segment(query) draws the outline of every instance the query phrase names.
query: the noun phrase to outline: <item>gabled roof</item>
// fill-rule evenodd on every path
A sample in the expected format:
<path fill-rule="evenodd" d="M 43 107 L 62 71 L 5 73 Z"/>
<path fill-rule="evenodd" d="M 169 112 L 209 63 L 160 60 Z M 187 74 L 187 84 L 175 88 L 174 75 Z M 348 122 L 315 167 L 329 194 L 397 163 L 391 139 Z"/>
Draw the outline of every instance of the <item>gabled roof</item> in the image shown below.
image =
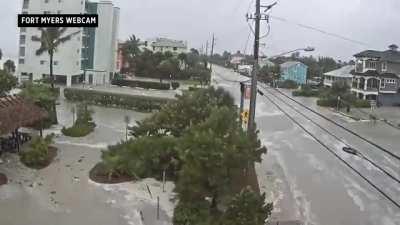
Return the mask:
<path fill-rule="evenodd" d="M 371 58 L 375 58 L 379 59 L 383 61 L 396 62 L 400 63 L 400 52 L 398 51 L 391 50 L 383 51 L 368 50 L 364 51 L 354 55 L 354 56 L 358 58 L 363 57 Z"/>
<path fill-rule="evenodd" d="M 324 73 L 324 75 L 329 76 L 345 78 L 351 78 L 354 76 L 351 73 L 353 69 L 354 71 L 354 65 L 346 65 L 348 66 L 344 66 L 336 70 L 331 71 L 326 73 Z"/>
<path fill-rule="evenodd" d="M 156 39 L 151 41 L 151 45 L 155 47 L 172 47 L 183 48 L 187 48 L 187 46 L 185 42 L 183 41 L 174 40 L 165 38 L 158 38 Z"/>
<path fill-rule="evenodd" d="M 6 134 L 11 132 L 18 128 L 32 125 L 37 122 L 47 117 L 47 112 L 31 102 L 26 100 L 21 97 L 15 96 L 8 96 L 4 97 L 0 97 L 0 134 Z"/>
<path fill-rule="evenodd" d="M 306 65 L 300 62 L 296 61 L 290 61 L 286 62 L 282 64 L 280 64 L 280 67 L 283 68 L 289 68 L 293 66 L 295 66 L 301 64 L 306 66 Z"/>

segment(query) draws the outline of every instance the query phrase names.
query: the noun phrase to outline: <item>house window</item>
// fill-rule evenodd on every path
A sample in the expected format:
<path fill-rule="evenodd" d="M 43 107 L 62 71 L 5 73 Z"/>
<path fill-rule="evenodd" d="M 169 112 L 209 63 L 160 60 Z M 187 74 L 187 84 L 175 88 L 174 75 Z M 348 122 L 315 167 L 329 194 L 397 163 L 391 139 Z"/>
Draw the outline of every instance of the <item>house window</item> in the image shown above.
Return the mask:
<path fill-rule="evenodd" d="M 23 45 L 26 43 L 26 36 L 24 35 L 20 35 L 20 44 Z"/>
<path fill-rule="evenodd" d="M 392 79 L 385 79 L 385 83 L 390 84 L 396 84 L 396 80 Z"/>
<path fill-rule="evenodd" d="M 381 81 L 381 88 L 385 88 L 385 80 L 383 78 Z"/>
<path fill-rule="evenodd" d="M 25 62 L 26 61 L 22 58 L 19 59 L 19 64 L 24 64 Z"/>
<path fill-rule="evenodd" d="M 376 69 L 377 67 L 377 62 L 373 61 L 366 61 L 366 68 L 369 69 Z"/>
<path fill-rule="evenodd" d="M 386 72 L 387 70 L 387 62 L 382 62 L 382 71 Z"/>
<path fill-rule="evenodd" d="M 42 59 L 40 62 L 41 65 L 44 65 L 45 63 L 44 59 L 43 61 Z"/>
<path fill-rule="evenodd" d="M 20 57 L 24 57 L 25 55 L 25 47 L 20 47 L 19 52 Z"/>

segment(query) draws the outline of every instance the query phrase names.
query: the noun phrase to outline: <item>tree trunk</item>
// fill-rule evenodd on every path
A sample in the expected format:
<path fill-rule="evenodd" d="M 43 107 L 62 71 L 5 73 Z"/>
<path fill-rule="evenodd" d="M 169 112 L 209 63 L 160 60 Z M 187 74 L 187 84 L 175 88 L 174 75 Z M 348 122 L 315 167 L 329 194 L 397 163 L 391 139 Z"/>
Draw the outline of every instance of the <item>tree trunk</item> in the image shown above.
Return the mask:
<path fill-rule="evenodd" d="M 49 73 L 50 77 L 51 87 L 54 92 L 54 82 L 53 67 L 53 55 L 54 53 L 50 51 L 49 53 L 50 59 L 50 75 Z"/>
<path fill-rule="evenodd" d="M 55 90 L 54 83 L 53 64 L 53 57 L 54 53 L 53 51 L 49 51 L 50 61 L 50 78 L 51 88 L 54 94 Z M 53 101 L 52 110 L 53 115 L 51 119 L 53 124 L 58 124 L 57 116 L 56 105 L 56 101 Z"/>

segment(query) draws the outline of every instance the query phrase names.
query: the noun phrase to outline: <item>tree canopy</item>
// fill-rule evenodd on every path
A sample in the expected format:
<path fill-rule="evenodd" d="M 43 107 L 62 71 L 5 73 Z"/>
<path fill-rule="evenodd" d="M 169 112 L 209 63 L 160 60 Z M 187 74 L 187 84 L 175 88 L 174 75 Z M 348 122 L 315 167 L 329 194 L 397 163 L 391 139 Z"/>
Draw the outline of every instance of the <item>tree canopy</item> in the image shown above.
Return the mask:
<path fill-rule="evenodd" d="M 0 96 L 4 96 L 5 95 L 17 85 L 17 78 L 12 75 L 5 70 L 0 70 Z"/>

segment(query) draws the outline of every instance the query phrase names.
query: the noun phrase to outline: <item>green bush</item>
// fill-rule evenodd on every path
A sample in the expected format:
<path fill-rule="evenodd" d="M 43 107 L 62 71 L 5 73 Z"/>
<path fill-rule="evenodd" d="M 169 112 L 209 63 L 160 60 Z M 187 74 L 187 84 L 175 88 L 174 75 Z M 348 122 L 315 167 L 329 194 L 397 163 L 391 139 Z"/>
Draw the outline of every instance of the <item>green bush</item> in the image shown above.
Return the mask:
<path fill-rule="evenodd" d="M 84 137 L 94 131 L 94 128 L 97 126 L 93 123 L 87 123 L 83 124 L 76 124 L 73 126 L 69 128 L 67 128 L 63 127 L 62 132 L 65 136 L 74 137 Z"/>
<path fill-rule="evenodd" d="M 370 108 L 371 106 L 370 102 L 367 100 L 365 100 L 357 99 L 353 104 L 354 107 L 359 108 Z"/>
<path fill-rule="evenodd" d="M 172 84 L 171 85 L 174 90 L 178 89 L 180 86 L 181 85 L 177 82 L 172 82 Z"/>
<path fill-rule="evenodd" d="M 25 151 L 21 153 L 20 158 L 21 162 L 27 166 L 29 167 L 36 168 L 43 167 L 49 164 L 50 158 L 49 150 L 49 146 L 52 142 L 53 136 L 50 136 L 50 135 L 45 138 L 37 137 L 33 139 L 30 146 L 32 148 L 28 151 Z"/>
<path fill-rule="evenodd" d="M 123 80 L 117 79 L 112 81 L 112 85 L 123 86 L 131 87 L 133 88 L 137 88 L 137 87 L 146 89 L 165 90 L 170 90 L 171 87 L 169 83 L 152 82 L 146 81 L 125 80 Z"/>
<path fill-rule="evenodd" d="M 88 90 L 75 89 L 69 88 L 64 89 L 64 94 L 67 100 L 81 102 L 85 101 L 89 104 L 104 106 L 109 107 L 116 107 L 130 109 L 145 112 L 150 112 L 154 110 L 159 110 L 165 104 L 173 100 L 169 99 L 152 97 L 121 94 Z"/>
<path fill-rule="evenodd" d="M 284 81 L 278 82 L 278 86 L 279 88 L 292 89 L 296 89 L 298 88 L 298 84 L 294 81 L 290 80 L 286 80 Z"/>
<path fill-rule="evenodd" d="M 294 96 L 311 97 L 318 97 L 320 93 L 320 90 L 310 88 L 312 87 L 305 85 L 303 86 L 302 86 L 301 90 L 293 91 L 292 95 Z"/>

